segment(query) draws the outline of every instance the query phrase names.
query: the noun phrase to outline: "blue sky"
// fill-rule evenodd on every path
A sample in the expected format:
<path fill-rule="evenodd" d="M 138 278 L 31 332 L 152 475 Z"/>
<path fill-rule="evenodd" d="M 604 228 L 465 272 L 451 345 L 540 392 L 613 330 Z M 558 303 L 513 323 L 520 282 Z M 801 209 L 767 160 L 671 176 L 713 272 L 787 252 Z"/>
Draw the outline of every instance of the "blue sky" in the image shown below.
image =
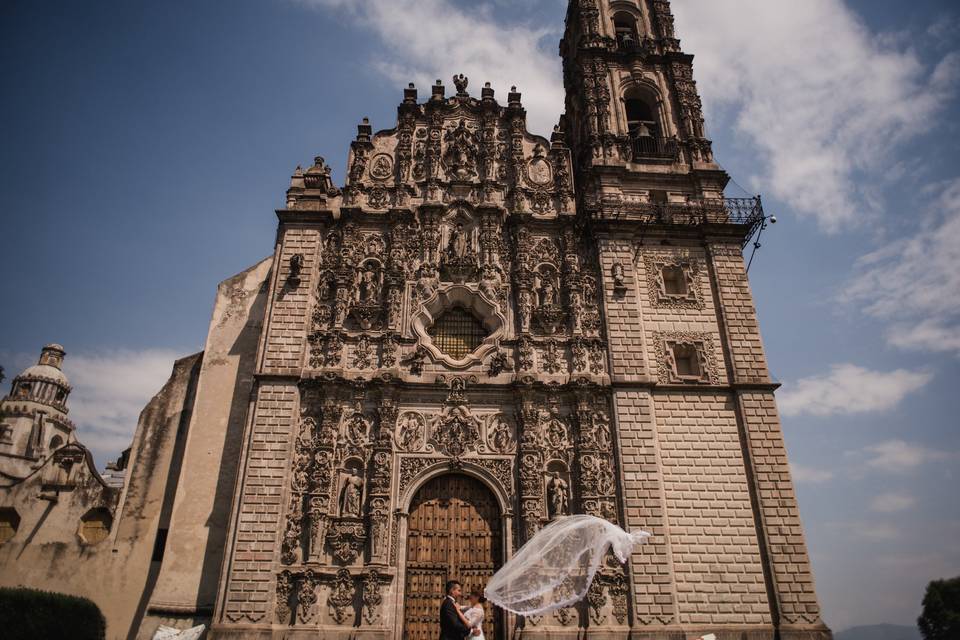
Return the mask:
<path fill-rule="evenodd" d="M 391 127 L 404 85 L 467 73 L 473 89 L 490 80 L 501 99 L 513 83 L 523 92 L 532 130 L 546 135 L 563 107 L 557 47 L 565 8 L 561 0 L 462 2 L 454 0 L 243 0 L 154 2 L 9 0 L 0 4 L 0 216 L 0 267 L 0 361 L 10 377 L 35 359 L 42 344 L 55 340 L 67 346 L 67 370 L 76 388 L 70 404 L 82 438 L 104 462 L 129 444 L 139 409 L 166 378 L 174 357 L 202 349 L 216 283 L 271 253 L 278 208 L 294 167 L 324 154 L 341 182 L 349 142 L 361 117 L 370 116 L 376 129 Z M 771 367 L 784 386 L 778 396 L 825 617 L 836 628 L 879 622 L 912 623 L 927 580 L 960 574 L 960 501 L 955 490 L 960 470 L 960 374 L 960 117 L 960 11 L 947 1 L 854 0 L 673 0 L 682 46 L 697 56 L 695 68 L 718 158 L 745 189 L 760 192 L 780 222 L 766 232 L 751 275 Z"/>

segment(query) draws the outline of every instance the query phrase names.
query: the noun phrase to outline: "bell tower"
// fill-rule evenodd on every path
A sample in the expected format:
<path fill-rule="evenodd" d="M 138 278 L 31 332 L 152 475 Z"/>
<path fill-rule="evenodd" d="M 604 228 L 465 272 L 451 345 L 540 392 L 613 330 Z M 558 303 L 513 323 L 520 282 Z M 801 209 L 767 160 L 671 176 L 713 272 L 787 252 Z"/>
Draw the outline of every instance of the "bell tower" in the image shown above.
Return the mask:
<path fill-rule="evenodd" d="M 710 140 L 706 138 L 701 102 L 692 73 L 693 56 L 682 52 L 675 34 L 669 2 L 662 0 L 577 0 L 569 3 L 565 34 L 561 43 L 566 93 L 566 125 L 576 171 L 577 189 L 583 202 L 590 210 L 624 201 L 660 204 L 700 198 L 720 198 L 729 177 L 714 161 Z"/>
<path fill-rule="evenodd" d="M 767 221 L 759 198 L 729 199 L 723 194 L 730 177 L 714 159 L 692 70 L 693 57 L 681 50 L 668 0 L 570 0 L 561 46 L 567 109 L 561 123 L 572 157 L 578 217 L 598 257 L 603 290 L 602 303 L 618 447 L 615 456 L 625 524 L 653 532 L 650 543 L 637 550 L 630 563 L 631 637 L 657 639 L 714 633 L 719 638 L 823 640 L 832 636 L 822 621 L 774 397 L 777 387 L 768 370 L 741 249 Z"/>

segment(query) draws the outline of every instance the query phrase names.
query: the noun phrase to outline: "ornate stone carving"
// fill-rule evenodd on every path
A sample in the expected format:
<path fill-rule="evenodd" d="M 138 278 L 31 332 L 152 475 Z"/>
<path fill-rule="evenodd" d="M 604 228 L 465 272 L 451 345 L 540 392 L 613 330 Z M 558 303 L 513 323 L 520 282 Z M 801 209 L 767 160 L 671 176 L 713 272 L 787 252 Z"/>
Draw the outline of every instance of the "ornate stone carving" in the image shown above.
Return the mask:
<path fill-rule="evenodd" d="M 700 276 L 701 266 L 699 260 L 677 256 L 645 256 L 644 265 L 650 302 L 653 307 L 704 309 L 705 304 L 700 284 Z"/>
<path fill-rule="evenodd" d="M 534 148 L 533 155 L 527 164 L 527 178 L 534 187 L 543 187 L 551 184 L 553 180 L 552 169 L 550 162 L 545 158 L 545 150 L 542 145 L 538 144 Z"/>
<path fill-rule="evenodd" d="M 547 486 L 551 518 L 569 514 L 569 484 L 562 478 L 558 472 L 553 472 L 551 477 L 548 481 Z"/>
<path fill-rule="evenodd" d="M 438 451 L 452 458 L 456 464 L 469 452 L 475 450 L 480 441 L 480 423 L 471 413 L 467 405 L 447 406 L 439 415 L 434 418 L 431 425 L 432 438 L 436 445 Z"/>
<path fill-rule="evenodd" d="M 372 351 L 369 338 L 365 335 L 361 335 L 358 339 L 356 345 L 354 346 L 352 367 L 358 369 L 365 369 L 370 368 L 374 365 Z"/>
<path fill-rule="evenodd" d="M 361 501 L 363 490 L 363 481 L 355 470 L 351 470 L 349 476 L 345 479 L 340 501 L 341 513 L 342 516 L 351 517 L 360 517 Z"/>
<path fill-rule="evenodd" d="M 426 424 L 424 419 L 419 413 L 413 412 L 405 412 L 401 416 L 397 426 L 396 437 L 397 445 L 402 451 L 411 452 L 421 451 L 425 443 L 425 438 Z"/>
<path fill-rule="evenodd" d="M 342 625 L 352 617 L 355 594 L 355 587 L 354 582 L 349 570 L 343 568 L 338 571 L 335 579 L 331 587 L 331 592 L 327 602 L 330 609 L 331 616 L 337 624 Z"/>
<path fill-rule="evenodd" d="M 476 134 L 467 125 L 466 120 L 461 119 L 457 125 L 448 129 L 443 136 L 444 145 L 443 162 L 447 177 L 452 180 L 470 180 L 477 177 L 477 156 L 478 150 Z"/>
<path fill-rule="evenodd" d="M 596 625 L 601 625 L 605 622 L 607 615 L 604 609 L 607 603 L 604 581 L 600 579 L 595 579 L 591 584 L 588 590 L 586 598 L 590 614 L 591 621 Z"/>
<path fill-rule="evenodd" d="M 361 329 L 368 330 L 379 326 L 382 320 L 384 308 L 382 294 L 384 276 L 379 263 L 372 259 L 365 262 L 358 270 L 353 284 L 354 288 L 354 297 L 350 309 L 350 315 Z"/>
<path fill-rule="evenodd" d="M 611 266 L 611 277 L 613 284 L 614 293 L 618 295 L 622 295 L 626 293 L 627 288 L 626 284 L 624 267 L 621 263 L 617 262 Z"/>
<path fill-rule="evenodd" d="M 493 355 L 490 360 L 488 368 L 488 374 L 492 377 L 494 377 L 505 371 L 511 371 L 513 368 L 506 353 L 501 350 L 497 350 Z"/>
<path fill-rule="evenodd" d="M 317 600 L 316 589 L 317 583 L 316 578 L 312 570 L 307 570 L 300 578 L 297 594 L 298 604 L 298 609 L 297 616 L 298 620 L 302 625 L 308 622 L 313 618 L 314 612 L 314 606 Z"/>
<path fill-rule="evenodd" d="M 333 520 L 327 534 L 327 541 L 336 559 L 343 564 L 352 564 L 362 552 L 367 538 L 366 528 L 361 518 L 349 517 L 342 517 Z"/>
<path fill-rule="evenodd" d="M 384 368 L 391 368 L 397 365 L 399 347 L 396 335 L 392 331 L 384 334 L 381 340 L 381 366 Z"/>
<path fill-rule="evenodd" d="M 628 615 L 627 598 L 627 586 L 626 581 L 621 569 L 618 569 L 616 573 L 610 577 L 608 582 L 611 599 L 613 606 L 613 614 L 616 619 L 621 625 L 626 623 Z"/>
<path fill-rule="evenodd" d="M 504 454 L 512 453 L 515 449 L 516 444 L 513 433 L 513 429 L 509 422 L 501 415 L 495 415 L 490 419 L 487 429 L 487 442 L 488 446 L 492 452 Z"/>
<path fill-rule="evenodd" d="M 398 486 L 398 492 L 402 497 L 411 483 L 414 479 L 422 474 L 428 468 L 443 463 L 441 459 L 425 457 L 415 457 L 413 458 L 405 457 L 400 459 L 400 470 Z"/>
<path fill-rule="evenodd" d="M 281 624 L 289 624 L 291 613 L 291 601 L 294 585 L 293 577 L 290 571 L 284 570 L 277 576 L 276 597 L 276 613 L 277 621 Z"/>
<path fill-rule="evenodd" d="M 382 153 L 374 156 L 370 166 L 370 176 L 375 179 L 380 180 L 388 180 L 393 174 L 393 160 L 390 155 Z"/>
<path fill-rule="evenodd" d="M 476 458 L 478 459 L 471 459 L 470 462 L 489 471 L 503 488 L 507 495 L 512 497 L 513 493 L 513 468 L 510 460 L 504 459 Z"/>
<path fill-rule="evenodd" d="M 383 598 L 381 593 L 382 581 L 379 574 L 375 569 L 371 569 L 365 575 L 363 579 L 362 602 L 362 614 L 368 625 L 372 625 L 379 621 L 380 615 L 380 608 Z"/>
<path fill-rule="evenodd" d="M 712 336 L 708 333 L 692 332 L 677 332 L 673 333 L 655 332 L 654 337 L 658 368 L 658 376 L 661 383 L 686 383 L 719 384 L 720 380 Z M 689 371 L 680 370 L 677 359 L 678 349 L 686 351 L 685 355 L 692 359 L 697 368 L 691 366 Z"/>
<path fill-rule="evenodd" d="M 520 337 L 518 344 L 518 363 L 520 372 L 528 372 L 533 371 L 535 364 L 535 352 L 533 346 L 533 341 L 528 337 Z"/>
<path fill-rule="evenodd" d="M 563 355 L 559 346 L 555 340 L 548 340 L 541 352 L 541 365 L 544 372 L 552 374 L 558 374 L 565 368 L 563 362 Z"/>
<path fill-rule="evenodd" d="M 413 353 L 404 358 L 401 362 L 405 365 L 408 366 L 412 375 L 417 376 L 422 375 L 424 363 L 430 355 L 426 347 L 418 346 Z"/>
<path fill-rule="evenodd" d="M 344 434 L 347 442 L 353 446 L 362 447 L 368 443 L 370 431 L 370 423 L 362 414 L 357 412 L 347 419 L 344 426 Z"/>

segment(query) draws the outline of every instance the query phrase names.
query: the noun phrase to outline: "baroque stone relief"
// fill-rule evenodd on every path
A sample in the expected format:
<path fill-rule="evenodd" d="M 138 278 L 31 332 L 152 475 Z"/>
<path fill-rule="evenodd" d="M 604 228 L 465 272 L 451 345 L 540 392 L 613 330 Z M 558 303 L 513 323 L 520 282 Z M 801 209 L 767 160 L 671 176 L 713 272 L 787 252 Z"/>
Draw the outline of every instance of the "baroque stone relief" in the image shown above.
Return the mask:
<path fill-rule="evenodd" d="M 643 260 L 650 302 L 654 308 L 703 309 L 705 304 L 701 286 L 701 278 L 702 262 L 696 258 L 679 256 L 662 256 L 646 255 Z"/>
<path fill-rule="evenodd" d="M 661 383 L 673 384 L 684 383 L 720 384 L 720 372 L 714 348 L 713 335 L 703 332 L 654 332 L 654 345 L 658 370 L 658 378 Z M 686 375 L 681 371 L 675 355 L 677 347 L 687 347 L 693 352 L 698 369 L 694 375 Z"/>

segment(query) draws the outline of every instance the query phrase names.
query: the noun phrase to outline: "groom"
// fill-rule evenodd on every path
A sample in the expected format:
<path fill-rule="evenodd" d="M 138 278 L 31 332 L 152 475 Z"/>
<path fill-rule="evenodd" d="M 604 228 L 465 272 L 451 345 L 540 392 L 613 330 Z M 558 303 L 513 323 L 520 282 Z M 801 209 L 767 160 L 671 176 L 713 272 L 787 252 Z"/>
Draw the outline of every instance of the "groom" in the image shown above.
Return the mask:
<path fill-rule="evenodd" d="M 457 603 L 462 594 L 462 586 L 458 581 L 450 580 L 445 585 L 445 595 L 440 608 L 440 640 L 463 640 L 469 635 L 480 635 L 480 629 L 470 630 L 462 621 L 456 611 Z"/>

